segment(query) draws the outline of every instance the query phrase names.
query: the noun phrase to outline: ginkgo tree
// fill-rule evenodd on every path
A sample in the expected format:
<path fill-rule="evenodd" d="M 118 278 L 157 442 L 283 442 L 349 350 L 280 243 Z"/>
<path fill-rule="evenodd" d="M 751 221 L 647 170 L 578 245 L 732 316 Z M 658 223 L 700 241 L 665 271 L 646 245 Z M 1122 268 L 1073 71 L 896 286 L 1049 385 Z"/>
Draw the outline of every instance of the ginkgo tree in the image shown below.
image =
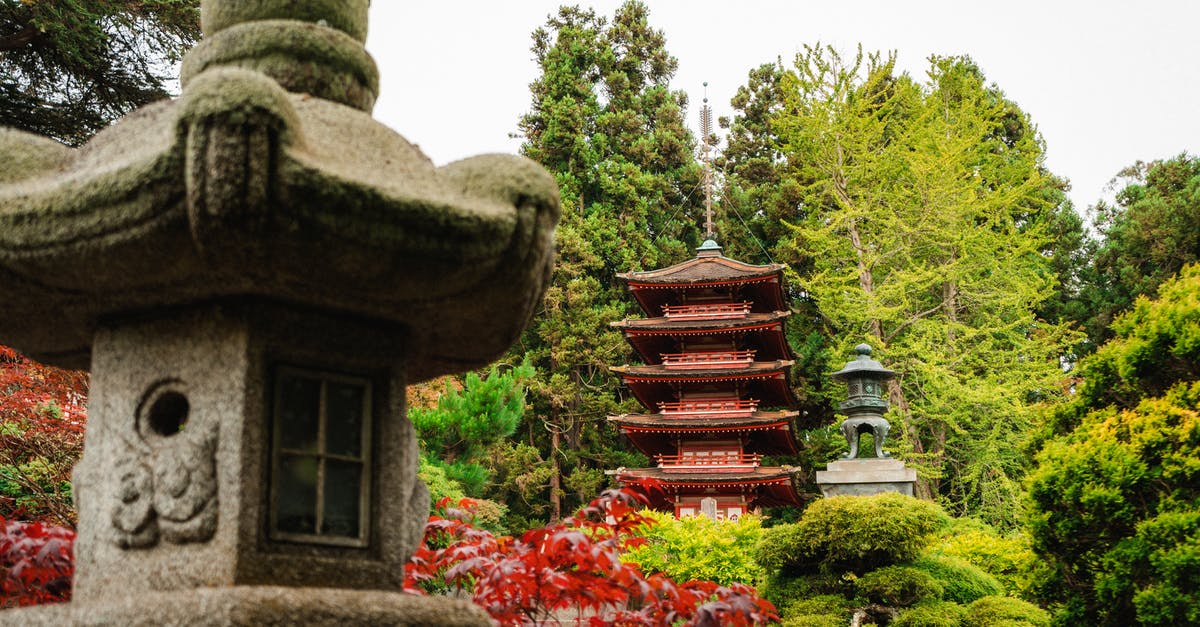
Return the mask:
<path fill-rule="evenodd" d="M 1028 117 L 985 80 L 979 68 L 966 57 L 932 57 L 925 82 L 897 72 L 894 56 L 856 54 L 847 58 L 831 48 L 813 46 L 798 55 L 792 67 L 779 69 L 778 104 L 767 117 L 787 178 L 797 187 L 791 210 L 776 213 L 787 227 L 774 249 L 798 271 L 794 278 L 815 303 L 827 328 L 832 354 L 849 355 L 851 346 L 864 341 L 875 346 L 887 365 L 901 373 L 888 389 L 899 448 L 922 476 L 917 489 L 926 497 L 938 495 L 956 513 L 970 512 L 1009 529 L 1019 524 L 1019 483 L 1027 463 L 1022 446 L 1037 418 L 1037 404 L 1059 394 L 1063 375 L 1059 360 L 1075 337 L 1066 325 L 1038 320 L 1037 307 L 1054 293 L 1056 282 L 1046 250 L 1053 243 L 1045 228 L 1061 197 L 1058 183 L 1043 167 L 1041 141 Z"/>

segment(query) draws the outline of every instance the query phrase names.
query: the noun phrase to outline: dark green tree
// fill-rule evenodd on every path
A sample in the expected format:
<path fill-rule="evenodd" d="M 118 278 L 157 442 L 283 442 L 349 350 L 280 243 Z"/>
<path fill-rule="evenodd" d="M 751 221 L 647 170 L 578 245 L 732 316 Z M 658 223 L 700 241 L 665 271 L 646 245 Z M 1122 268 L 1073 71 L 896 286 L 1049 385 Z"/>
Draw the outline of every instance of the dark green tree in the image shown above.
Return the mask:
<path fill-rule="evenodd" d="M 145 104 L 168 97 L 174 76 L 173 67 L 200 36 L 199 0 L 0 0 L 0 124 L 55 138 L 70 145 L 78 145 L 122 115 Z"/>
<path fill-rule="evenodd" d="M 1059 607 L 1058 625 L 1200 625 L 1200 448 L 1200 266 L 1192 265 L 1161 285 L 1156 301 L 1142 296 L 1112 324 L 1113 338 L 1080 363 L 1083 385 L 1070 404 L 1058 413 L 1057 428 L 1065 434 L 1045 444 L 1029 480 L 1030 528 L 1034 549 L 1045 564 L 1034 587 L 1043 602 Z"/>
<path fill-rule="evenodd" d="M 1178 273 L 1185 264 L 1200 261 L 1200 157 L 1184 153 L 1168 159 L 1137 163 L 1121 171 L 1112 183 L 1120 187 L 1113 205 L 1102 201 L 1093 207 L 1095 227 L 1101 238 L 1092 244 L 1093 263 L 1087 268 L 1074 303 L 1074 313 L 1085 328 L 1094 348 L 1112 337 L 1111 324 L 1114 318 L 1129 307 L 1139 295 L 1153 295 L 1162 282 Z"/>
<path fill-rule="evenodd" d="M 603 469 L 646 463 L 619 443 L 617 433 L 605 422 L 606 415 L 636 407 L 621 395 L 607 367 L 632 360 L 632 354 L 620 334 L 609 330 L 608 323 L 634 313 L 632 303 L 615 278 L 617 272 L 655 268 L 685 259 L 697 244 L 700 172 L 695 157 L 695 141 L 685 125 L 686 96 L 668 86 L 678 62 L 668 53 L 663 33 L 650 27 L 647 6 L 633 0 L 619 7 L 611 22 L 591 10 L 564 6 L 533 34 L 533 51 L 542 73 L 531 85 L 532 107 L 519 123 L 525 137 L 522 152 L 546 166 L 556 178 L 562 191 L 563 217 L 557 235 L 559 255 L 551 286 L 536 317 L 515 351 L 535 365 L 539 373 L 531 387 L 533 409 L 520 428 L 521 440 L 536 448 L 552 466 L 548 484 L 549 517 L 556 520 L 573 505 L 588 501 L 606 481 Z"/>

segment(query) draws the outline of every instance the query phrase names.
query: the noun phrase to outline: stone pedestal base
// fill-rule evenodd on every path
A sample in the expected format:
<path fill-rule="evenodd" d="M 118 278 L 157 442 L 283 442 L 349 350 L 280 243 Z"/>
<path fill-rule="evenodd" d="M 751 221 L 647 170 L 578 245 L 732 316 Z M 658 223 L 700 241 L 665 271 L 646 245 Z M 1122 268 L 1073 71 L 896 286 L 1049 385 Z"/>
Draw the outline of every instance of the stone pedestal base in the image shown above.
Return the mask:
<path fill-rule="evenodd" d="M 871 495 L 886 492 L 896 492 L 911 496 L 916 478 L 916 471 L 905 467 L 903 461 L 887 458 L 870 458 L 866 459 L 837 460 L 828 464 L 827 471 L 816 471 L 816 481 L 824 496 L 828 497 L 842 495 Z"/>
<path fill-rule="evenodd" d="M 199 588 L 185 591 L 144 593 L 101 601 L 81 602 L 0 611 L 0 627 L 81 626 L 119 625 L 131 627 L 150 627 L 164 625 L 184 625 L 204 627 L 294 625 L 344 627 L 352 625 L 377 625 L 423 627 L 483 627 L 491 624 L 486 612 L 467 601 L 440 597 L 426 597 L 384 591 L 256 586 L 238 586 L 223 588 Z"/>

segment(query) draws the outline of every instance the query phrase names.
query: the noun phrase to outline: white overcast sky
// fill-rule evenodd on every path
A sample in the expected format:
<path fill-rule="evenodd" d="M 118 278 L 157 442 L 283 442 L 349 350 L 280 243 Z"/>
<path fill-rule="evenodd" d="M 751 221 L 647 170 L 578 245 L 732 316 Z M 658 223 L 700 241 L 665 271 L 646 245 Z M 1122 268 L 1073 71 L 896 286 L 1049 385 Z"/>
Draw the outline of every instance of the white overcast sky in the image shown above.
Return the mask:
<path fill-rule="evenodd" d="M 900 68 L 923 79 L 929 54 L 970 54 L 991 81 L 1030 115 L 1045 139 L 1049 169 L 1072 182 L 1071 198 L 1080 212 L 1107 195 L 1105 187 L 1118 170 L 1136 161 L 1166 158 L 1184 151 L 1200 154 L 1200 0 L 1080 1 L 823 0 L 819 2 L 795 0 L 647 0 L 652 26 L 665 32 L 668 49 L 680 63 L 671 87 L 689 92 L 688 124 L 695 130 L 705 80 L 715 115 L 731 115 L 729 100 L 751 68 L 780 57 L 788 64 L 804 44 L 822 42 L 850 54 L 860 42 L 866 51 L 897 51 Z M 517 152 L 521 140 L 508 137 L 530 105 L 528 84 L 539 75 L 530 50 L 530 33 L 563 3 L 546 0 L 373 0 L 367 47 L 381 71 L 381 93 L 374 116 L 419 146 L 438 165 L 483 152 Z M 617 0 L 580 2 L 610 17 L 621 3 Z"/>

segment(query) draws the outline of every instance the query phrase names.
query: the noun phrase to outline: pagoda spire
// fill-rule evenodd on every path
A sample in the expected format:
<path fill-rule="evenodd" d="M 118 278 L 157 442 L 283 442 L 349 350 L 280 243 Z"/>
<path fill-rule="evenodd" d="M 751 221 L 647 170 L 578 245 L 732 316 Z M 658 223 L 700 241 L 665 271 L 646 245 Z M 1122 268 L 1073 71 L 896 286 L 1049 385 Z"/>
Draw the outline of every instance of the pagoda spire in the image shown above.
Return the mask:
<path fill-rule="evenodd" d="M 712 134 L 712 110 L 708 104 L 707 91 L 708 82 L 704 82 L 705 94 L 700 112 L 700 130 L 702 138 L 702 155 L 704 179 L 705 201 L 705 210 L 706 214 L 705 227 L 706 239 L 715 242 L 715 231 L 712 210 L 712 197 L 713 177 L 710 139 Z"/>

